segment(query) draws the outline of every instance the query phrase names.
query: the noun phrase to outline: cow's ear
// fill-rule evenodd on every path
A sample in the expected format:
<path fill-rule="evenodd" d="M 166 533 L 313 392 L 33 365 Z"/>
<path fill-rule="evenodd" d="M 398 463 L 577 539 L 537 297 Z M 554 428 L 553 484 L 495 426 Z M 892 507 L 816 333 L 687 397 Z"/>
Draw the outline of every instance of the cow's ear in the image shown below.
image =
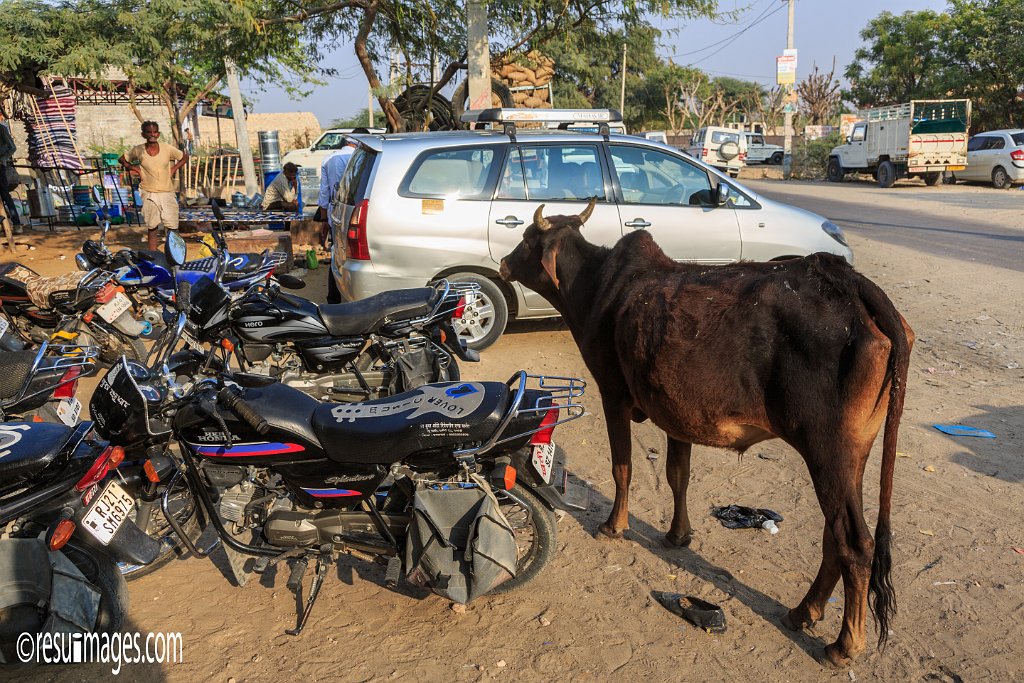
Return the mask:
<path fill-rule="evenodd" d="M 549 244 L 545 245 L 541 263 L 557 290 L 559 286 L 559 282 L 556 272 L 556 265 L 559 243 L 556 241 L 550 241 Z"/>

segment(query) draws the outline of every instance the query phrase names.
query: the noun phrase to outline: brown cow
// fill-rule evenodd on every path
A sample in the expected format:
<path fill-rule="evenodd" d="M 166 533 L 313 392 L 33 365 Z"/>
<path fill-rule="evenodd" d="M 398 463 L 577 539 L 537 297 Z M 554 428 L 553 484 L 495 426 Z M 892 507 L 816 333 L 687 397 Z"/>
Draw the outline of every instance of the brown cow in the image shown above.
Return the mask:
<path fill-rule="evenodd" d="M 605 534 L 618 539 L 628 527 L 628 491 L 631 475 L 630 422 L 649 418 L 668 434 L 667 477 L 674 496 L 674 517 L 665 539 L 673 545 L 688 545 L 692 531 L 686 505 L 692 443 L 742 451 L 761 441 L 779 437 L 795 448 L 806 462 L 825 519 L 822 564 L 805 598 L 784 619 L 795 630 L 820 621 L 840 575 L 844 581 L 845 609 L 841 634 L 824 652 L 831 664 L 844 665 L 865 649 L 865 623 L 870 589 L 882 649 L 897 605 L 890 577 L 890 509 L 898 427 L 902 412 L 913 333 L 882 290 L 839 257 L 823 253 L 781 262 L 736 264 L 714 267 L 680 264 L 667 257 L 647 231 L 631 232 L 610 249 L 588 243 L 579 231 L 593 209 L 593 201 L 581 215 L 544 218 L 539 207 L 519 246 L 501 262 L 501 277 L 518 281 L 545 297 L 562 315 L 599 387 L 606 416 L 616 493 L 610 516 L 600 529 Z M 873 541 L 863 516 L 862 482 L 869 451 L 884 420 L 879 516 Z"/>

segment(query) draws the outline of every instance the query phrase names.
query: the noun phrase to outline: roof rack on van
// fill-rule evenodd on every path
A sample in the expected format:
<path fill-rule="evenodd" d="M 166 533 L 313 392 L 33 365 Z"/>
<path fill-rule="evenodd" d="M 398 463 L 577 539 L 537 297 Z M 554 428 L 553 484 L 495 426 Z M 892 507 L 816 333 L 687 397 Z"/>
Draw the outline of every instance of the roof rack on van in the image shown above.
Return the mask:
<path fill-rule="evenodd" d="M 515 143 L 516 122 L 544 123 L 548 124 L 557 123 L 559 129 L 568 129 L 571 124 L 585 123 L 597 124 L 599 133 L 607 140 L 610 134 L 610 123 L 617 123 L 622 121 L 621 113 L 614 109 L 537 109 L 515 108 L 492 108 L 488 109 L 466 111 L 461 118 L 462 122 L 475 124 L 478 128 L 488 123 L 501 123 L 505 134 Z"/>

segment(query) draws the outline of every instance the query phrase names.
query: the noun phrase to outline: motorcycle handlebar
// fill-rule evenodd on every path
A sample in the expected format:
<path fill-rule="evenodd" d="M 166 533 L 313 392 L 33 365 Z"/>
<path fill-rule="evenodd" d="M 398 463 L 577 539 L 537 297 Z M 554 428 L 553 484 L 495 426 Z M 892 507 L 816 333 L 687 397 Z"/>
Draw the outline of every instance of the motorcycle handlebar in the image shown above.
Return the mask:
<path fill-rule="evenodd" d="M 270 432 L 270 427 L 267 421 L 263 418 L 235 391 L 229 387 L 225 387 L 218 394 L 218 402 L 246 423 L 262 436 Z"/>

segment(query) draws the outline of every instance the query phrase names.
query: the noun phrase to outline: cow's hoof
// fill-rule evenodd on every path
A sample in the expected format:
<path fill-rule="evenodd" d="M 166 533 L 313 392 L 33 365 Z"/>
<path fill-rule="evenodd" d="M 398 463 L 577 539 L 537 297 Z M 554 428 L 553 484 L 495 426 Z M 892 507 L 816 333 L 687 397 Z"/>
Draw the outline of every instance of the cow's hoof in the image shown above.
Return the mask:
<path fill-rule="evenodd" d="M 816 621 L 809 613 L 808 610 L 798 607 L 788 611 L 782 616 L 781 621 L 788 629 L 795 631 L 813 627 Z"/>
<path fill-rule="evenodd" d="M 677 536 L 670 532 L 665 535 L 662 543 L 667 547 L 685 547 L 690 545 L 692 539 L 690 534 L 688 534 Z"/>
<path fill-rule="evenodd" d="M 624 536 L 624 529 L 618 530 L 612 527 L 606 523 L 602 523 L 599 527 L 599 532 L 601 536 L 615 540 L 621 540 Z"/>
<path fill-rule="evenodd" d="M 834 643 L 825 647 L 824 652 L 824 663 L 834 668 L 843 669 L 850 667 L 853 663 L 853 658 L 842 653 L 838 644 Z"/>

